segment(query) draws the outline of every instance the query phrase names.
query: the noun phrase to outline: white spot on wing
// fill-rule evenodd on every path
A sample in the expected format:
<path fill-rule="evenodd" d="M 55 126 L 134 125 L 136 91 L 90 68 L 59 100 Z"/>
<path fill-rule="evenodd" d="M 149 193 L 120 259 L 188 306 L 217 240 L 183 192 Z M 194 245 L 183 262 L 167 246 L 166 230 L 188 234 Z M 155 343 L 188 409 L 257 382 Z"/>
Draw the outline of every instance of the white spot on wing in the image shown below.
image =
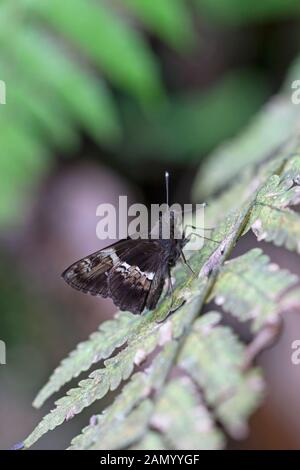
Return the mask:
<path fill-rule="evenodd" d="M 155 273 L 153 272 L 142 271 L 138 266 L 134 266 L 135 271 L 136 270 L 142 275 L 147 277 L 147 279 L 152 280 L 153 280 Z M 131 267 L 132 266 L 125 262 L 122 262 L 121 265 L 123 267 L 127 270 L 130 270 Z"/>

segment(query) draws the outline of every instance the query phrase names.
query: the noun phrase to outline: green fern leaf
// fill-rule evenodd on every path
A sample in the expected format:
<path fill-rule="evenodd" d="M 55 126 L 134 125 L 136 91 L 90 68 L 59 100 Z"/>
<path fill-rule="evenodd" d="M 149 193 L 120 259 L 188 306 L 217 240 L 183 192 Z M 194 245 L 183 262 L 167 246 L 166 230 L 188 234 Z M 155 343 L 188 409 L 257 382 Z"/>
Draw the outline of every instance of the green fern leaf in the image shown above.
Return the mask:
<path fill-rule="evenodd" d="M 162 38 L 173 47 L 181 50 L 192 43 L 193 37 L 193 27 L 191 21 L 191 19 L 185 4 L 185 0 L 172 0 L 172 7 L 169 2 L 160 0 L 123 0 L 122 3 L 128 6 L 139 18 Z"/>
<path fill-rule="evenodd" d="M 110 450 L 126 448 L 134 442 L 139 440 L 144 435 L 147 425 L 152 413 L 153 409 L 152 403 L 149 399 L 145 399 L 128 415 L 123 423 L 119 423 L 119 426 L 110 427 L 105 434 L 102 434 L 102 438 L 92 445 L 88 450 Z"/>
<path fill-rule="evenodd" d="M 167 445 L 174 449 L 188 449 L 192 450 L 215 449 L 223 448 L 224 440 L 221 431 L 216 428 L 213 419 L 205 405 L 201 400 L 199 396 L 199 392 L 193 382 L 186 377 L 174 379 L 169 382 L 160 397 L 155 410 L 151 419 L 151 426 L 159 431 Z"/>
<path fill-rule="evenodd" d="M 92 424 L 82 430 L 81 434 L 73 439 L 70 448 L 72 450 L 99 448 L 119 448 L 124 446 L 124 439 L 126 442 L 126 446 L 130 444 L 128 437 L 128 427 L 132 428 L 131 422 L 133 414 L 133 410 L 140 406 L 152 393 L 160 388 L 164 372 L 169 370 L 170 361 L 174 358 L 175 344 L 170 342 L 156 357 L 150 367 L 143 372 L 135 373 L 131 378 L 130 382 L 124 386 L 120 394 L 109 408 L 106 409 L 102 415 L 95 416 Z M 143 420 L 143 426 L 136 429 L 140 432 L 146 429 L 150 418 L 149 414 L 152 409 L 150 400 L 149 399 L 145 408 L 143 408 L 144 413 Z M 135 438 L 131 439 L 134 443 Z M 111 433 L 108 439 L 108 433 Z"/>
<path fill-rule="evenodd" d="M 144 449 L 151 450 L 167 450 L 167 448 L 162 440 L 162 439 L 159 433 L 153 431 L 149 431 L 140 441 L 133 446 L 128 449 L 133 450 L 146 450 Z"/>
<path fill-rule="evenodd" d="M 160 106 L 166 99 L 158 61 L 142 31 L 143 24 L 136 25 L 139 16 L 149 29 L 174 46 L 179 47 L 193 37 L 189 6 L 180 0 L 175 0 L 166 6 L 144 0 L 135 5 L 122 5 L 122 15 L 111 2 L 87 0 L 50 1 L 20 0 L 17 5 L 13 2 L 6 0 L 1 3 L 0 12 L 1 78 L 15 91 L 12 100 L 8 100 L 8 106 L 4 106 L 1 115 L 0 204 L 0 222 L 9 224 L 21 217 L 19 201 L 32 192 L 35 186 L 51 168 L 53 147 L 70 155 L 80 145 L 80 129 L 84 131 L 102 145 L 116 149 L 120 143 L 123 131 L 119 111 L 120 106 L 109 87 L 101 77 L 100 73 L 119 89 L 124 91 L 149 110 L 156 104 Z M 130 11 L 135 14 L 134 22 Z"/>
<path fill-rule="evenodd" d="M 202 319 L 198 319 L 194 324 L 193 331 L 186 342 L 179 359 L 179 365 L 187 371 L 203 391 L 206 402 L 214 409 L 216 415 L 230 434 L 237 438 L 241 429 L 245 427 L 246 420 L 255 407 L 260 402 L 262 394 L 262 380 L 258 371 L 253 370 L 244 374 L 243 367 L 245 356 L 245 348 L 228 327 L 216 326 L 216 323 L 220 321 L 221 317 L 218 313 L 208 313 Z"/>
<path fill-rule="evenodd" d="M 114 320 L 107 321 L 101 324 L 98 331 L 93 333 L 88 340 L 83 342 L 78 345 L 75 351 L 71 352 L 68 358 L 64 359 L 58 368 L 54 372 L 47 383 L 39 393 L 33 403 L 35 407 L 39 407 L 54 393 L 59 390 L 62 386 L 73 378 L 77 377 L 80 373 L 89 369 L 93 364 L 109 357 L 115 349 L 120 347 L 125 343 L 129 336 L 133 334 L 141 319 L 127 312 L 121 312 L 115 316 Z"/>
<path fill-rule="evenodd" d="M 15 72 L 19 70 L 22 75 L 22 83 L 27 89 L 27 97 L 31 102 L 32 93 L 36 93 L 34 89 L 38 90 L 38 99 L 45 112 L 53 107 L 48 99 L 50 89 L 56 103 L 54 110 L 56 119 L 67 123 L 75 121 L 82 125 L 85 130 L 91 133 L 96 141 L 104 141 L 108 143 L 119 138 L 121 133 L 117 110 L 111 93 L 103 81 L 96 77 L 87 63 L 78 64 L 72 59 L 68 49 L 49 36 L 40 28 L 32 27 L 28 32 L 20 28 L 12 37 L 6 38 L 2 51 L 3 55 L 11 64 Z"/>
<path fill-rule="evenodd" d="M 152 321 L 148 318 L 144 318 L 140 323 L 132 337 L 127 339 L 128 343 L 126 347 L 115 356 L 104 361 L 104 368 L 95 371 L 90 374 L 89 378 L 80 382 L 78 387 L 70 390 L 67 395 L 56 402 L 56 408 L 44 417 L 42 421 L 33 432 L 25 441 L 25 446 L 30 446 L 46 432 L 53 429 L 59 425 L 65 420 L 69 420 L 95 401 L 101 399 L 110 391 L 117 389 L 121 382 L 128 379 L 132 373 L 135 365 L 140 365 L 155 348 L 159 344 L 161 336 L 160 331 L 163 326 Z M 38 404 L 44 397 L 45 392 L 42 389 L 42 394 L 38 396 Z"/>
<path fill-rule="evenodd" d="M 283 294 L 298 281 L 297 277 L 284 270 L 279 270 L 278 266 L 270 263 L 269 257 L 263 254 L 261 249 L 253 249 L 244 255 L 229 261 L 221 268 L 219 276 L 212 293 L 210 299 L 214 298 L 217 305 L 220 305 L 226 311 L 231 313 L 241 321 L 252 320 L 252 327 L 253 333 L 257 331 L 267 323 L 276 323 L 284 301 Z"/>
<path fill-rule="evenodd" d="M 290 161 L 283 178 L 276 175 L 270 177 L 264 188 L 258 193 L 256 205 L 251 215 L 249 225 L 259 240 L 271 241 L 278 246 L 284 246 L 288 249 L 300 253 L 300 215 L 288 208 L 290 206 L 299 204 L 300 200 L 300 158 L 296 157 Z"/>
<path fill-rule="evenodd" d="M 96 3 L 91 1 L 87 2 L 83 0 L 66 0 L 62 2 L 58 0 L 40 2 L 34 2 L 32 9 L 37 16 L 41 16 L 66 38 L 75 44 L 97 64 L 101 67 L 106 76 L 141 100 L 156 97 L 161 97 L 163 93 L 158 69 L 154 58 L 149 48 L 147 48 L 142 37 L 109 9 L 107 4 L 101 0 Z"/>

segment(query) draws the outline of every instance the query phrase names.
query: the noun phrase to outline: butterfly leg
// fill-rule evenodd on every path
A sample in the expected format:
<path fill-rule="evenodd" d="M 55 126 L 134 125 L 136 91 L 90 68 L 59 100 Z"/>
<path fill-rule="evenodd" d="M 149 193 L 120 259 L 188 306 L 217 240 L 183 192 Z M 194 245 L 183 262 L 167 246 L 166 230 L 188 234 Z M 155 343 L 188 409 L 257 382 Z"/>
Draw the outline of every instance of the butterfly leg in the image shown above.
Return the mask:
<path fill-rule="evenodd" d="M 191 232 L 187 238 L 186 236 L 186 240 L 188 241 L 190 240 L 192 236 L 196 236 L 202 239 L 209 241 L 211 241 L 217 244 L 220 244 L 221 242 L 210 238 L 203 235 L 198 234 L 194 232 Z M 198 228 L 192 225 L 186 225 L 184 229 L 183 236 L 185 236 L 186 231 L 186 227 L 190 227 L 194 229 L 196 229 Z M 210 230 L 214 230 L 212 229 L 207 229 Z"/>
<path fill-rule="evenodd" d="M 166 298 L 171 294 L 172 302 L 170 303 L 173 303 L 173 287 L 172 280 L 169 268 L 168 270 L 165 284 L 163 291 L 163 293 L 161 296 L 159 301 L 157 305 L 158 308 L 163 304 Z"/>
<path fill-rule="evenodd" d="M 183 261 L 186 266 L 188 266 L 189 269 L 194 276 L 196 274 L 193 270 L 190 265 L 187 261 L 185 256 L 183 250 L 181 250 L 181 256 Z"/>
<path fill-rule="evenodd" d="M 175 302 L 174 301 L 174 289 L 171 275 L 170 268 L 168 268 L 168 280 L 169 284 L 168 289 L 171 293 L 171 302 L 168 314 L 167 316 L 175 312 L 180 308 L 182 307 L 182 306 L 185 302 L 185 300 L 184 300 L 178 305 L 174 307 L 173 306 Z"/>
<path fill-rule="evenodd" d="M 192 228 L 194 230 L 200 229 L 204 231 L 211 231 L 215 230 L 216 227 L 199 227 L 198 225 L 198 227 L 191 224 L 187 224 L 185 227 L 185 229 L 188 227 Z"/>
<path fill-rule="evenodd" d="M 170 306 L 169 313 L 171 313 L 174 301 L 174 292 L 172 280 L 170 269 L 169 267 L 168 269 L 168 284 L 167 295 L 170 295 L 171 293 L 171 302 Z"/>
<path fill-rule="evenodd" d="M 165 321 L 171 314 L 175 313 L 178 309 L 182 307 L 186 301 L 185 299 L 178 305 L 174 306 L 175 301 L 174 296 L 174 289 L 171 275 L 170 268 L 168 268 L 168 286 L 163 300 L 162 301 L 167 297 L 165 296 L 171 295 L 171 301 L 170 306 L 166 315 L 161 321 Z"/>

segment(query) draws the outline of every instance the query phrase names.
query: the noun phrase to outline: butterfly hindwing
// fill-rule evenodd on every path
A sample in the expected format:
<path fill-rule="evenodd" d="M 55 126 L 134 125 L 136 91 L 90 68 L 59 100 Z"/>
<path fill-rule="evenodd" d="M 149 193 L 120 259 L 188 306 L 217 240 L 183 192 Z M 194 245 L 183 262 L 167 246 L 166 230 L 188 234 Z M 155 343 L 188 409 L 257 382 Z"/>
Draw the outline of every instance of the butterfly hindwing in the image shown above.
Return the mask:
<path fill-rule="evenodd" d="M 109 295 L 117 306 L 122 310 L 129 310 L 134 313 L 141 313 L 146 305 L 148 296 L 151 290 L 151 286 L 159 271 L 162 264 L 163 249 L 160 243 L 154 240 L 142 240 L 135 245 L 133 249 L 124 255 L 120 254 L 119 258 L 120 262 L 114 266 L 108 275 L 108 285 Z"/>

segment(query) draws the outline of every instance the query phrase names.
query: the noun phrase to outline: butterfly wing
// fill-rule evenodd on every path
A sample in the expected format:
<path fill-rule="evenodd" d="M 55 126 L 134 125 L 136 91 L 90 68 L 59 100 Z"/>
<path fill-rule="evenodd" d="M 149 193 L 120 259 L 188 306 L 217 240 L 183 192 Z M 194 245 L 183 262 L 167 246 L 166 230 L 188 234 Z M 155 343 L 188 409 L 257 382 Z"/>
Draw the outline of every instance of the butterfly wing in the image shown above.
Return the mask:
<path fill-rule="evenodd" d="M 163 270 L 159 269 L 156 274 L 152 282 L 147 299 L 146 303 L 146 307 L 150 310 L 154 309 L 156 306 L 163 290 L 166 274 L 165 270 Z"/>
<path fill-rule="evenodd" d="M 129 238 L 115 243 L 105 249 L 96 252 L 78 261 L 65 270 L 62 276 L 70 286 L 82 292 L 105 297 L 111 297 L 115 304 L 122 310 L 128 310 L 134 313 L 141 313 L 145 307 L 152 309 L 156 306 L 163 288 L 165 276 L 163 259 L 165 255 L 164 249 L 158 240 L 134 240 Z"/>
<path fill-rule="evenodd" d="M 99 250 L 76 262 L 67 268 L 62 275 L 63 279 L 72 287 L 80 291 L 94 295 L 99 295 L 103 297 L 108 297 L 109 295 L 107 280 L 107 275 L 114 265 L 119 262 L 117 252 L 123 255 L 133 247 L 133 240 L 129 239 L 121 240 L 102 250 Z"/>
<path fill-rule="evenodd" d="M 160 242 L 156 240 L 139 240 L 130 251 L 124 254 L 120 252 L 119 256 L 120 262 L 113 267 L 108 275 L 108 287 L 109 295 L 117 306 L 122 310 L 128 310 L 134 313 L 141 313 L 148 304 L 147 301 L 150 292 L 152 292 L 152 299 L 151 306 L 154 308 L 160 296 L 164 282 L 164 274 L 161 267 L 164 266 L 163 259 L 165 254 L 162 246 Z M 160 288 L 155 297 L 156 301 L 154 305 L 154 299 L 153 292 L 156 286 Z M 157 284 L 157 279 L 161 280 Z"/>

